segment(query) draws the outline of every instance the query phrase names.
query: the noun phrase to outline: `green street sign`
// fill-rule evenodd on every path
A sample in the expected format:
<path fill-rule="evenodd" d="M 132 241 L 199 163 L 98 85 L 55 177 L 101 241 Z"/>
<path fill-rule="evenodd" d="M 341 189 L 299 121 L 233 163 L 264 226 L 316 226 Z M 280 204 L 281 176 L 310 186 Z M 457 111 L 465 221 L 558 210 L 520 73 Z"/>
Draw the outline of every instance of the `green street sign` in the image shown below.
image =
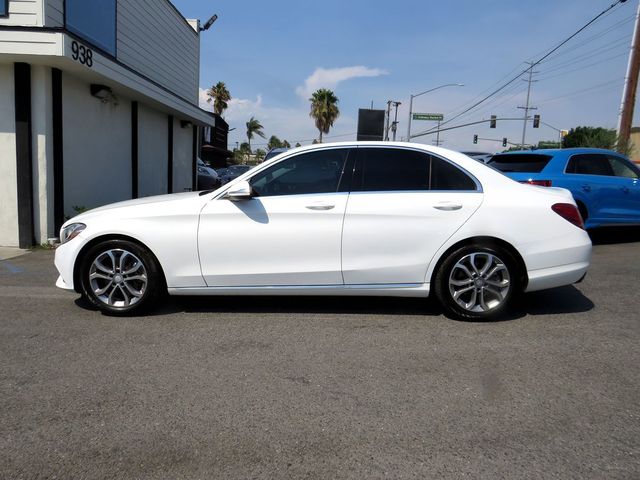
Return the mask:
<path fill-rule="evenodd" d="M 415 120 L 441 121 L 445 118 L 443 114 L 435 113 L 413 113 L 412 115 L 412 119 Z"/>

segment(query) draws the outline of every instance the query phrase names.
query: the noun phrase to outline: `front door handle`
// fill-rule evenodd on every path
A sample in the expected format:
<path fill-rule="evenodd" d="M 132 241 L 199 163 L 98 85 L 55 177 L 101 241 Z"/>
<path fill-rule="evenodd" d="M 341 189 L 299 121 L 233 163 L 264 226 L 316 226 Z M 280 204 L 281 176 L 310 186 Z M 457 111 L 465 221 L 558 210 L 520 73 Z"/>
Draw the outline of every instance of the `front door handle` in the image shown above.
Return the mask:
<path fill-rule="evenodd" d="M 625 193 L 629 193 L 629 188 L 625 186 L 624 186 L 620 188 L 622 189 L 621 190 Z"/>
<path fill-rule="evenodd" d="M 335 205 L 323 203 L 317 203 L 315 204 L 307 205 L 306 208 L 310 210 L 320 211 L 324 211 L 334 209 Z"/>
<path fill-rule="evenodd" d="M 458 210 L 462 208 L 462 204 L 459 204 L 446 202 L 444 203 L 440 203 L 433 206 L 433 208 L 444 211 L 453 211 Z"/>

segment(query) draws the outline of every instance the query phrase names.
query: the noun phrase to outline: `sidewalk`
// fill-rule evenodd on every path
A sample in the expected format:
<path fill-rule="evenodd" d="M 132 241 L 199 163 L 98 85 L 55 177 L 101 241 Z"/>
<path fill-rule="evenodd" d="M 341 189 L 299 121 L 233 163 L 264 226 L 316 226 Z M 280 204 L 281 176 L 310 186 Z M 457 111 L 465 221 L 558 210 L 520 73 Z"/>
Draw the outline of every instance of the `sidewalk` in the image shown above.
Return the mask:
<path fill-rule="evenodd" d="M 20 256 L 29 252 L 29 250 L 25 250 L 14 247 L 0 247 L 0 261 Z"/>

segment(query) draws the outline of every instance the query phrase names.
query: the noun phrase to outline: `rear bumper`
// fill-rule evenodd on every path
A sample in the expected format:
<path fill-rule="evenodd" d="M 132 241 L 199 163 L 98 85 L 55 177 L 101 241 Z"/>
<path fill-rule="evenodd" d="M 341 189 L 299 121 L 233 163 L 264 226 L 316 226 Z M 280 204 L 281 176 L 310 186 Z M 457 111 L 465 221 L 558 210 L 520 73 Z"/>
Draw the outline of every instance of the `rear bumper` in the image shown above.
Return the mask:
<path fill-rule="evenodd" d="M 590 264 L 588 260 L 581 262 L 541 269 L 528 272 L 529 280 L 528 285 L 525 291 L 530 292 L 568 285 L 580 282 L 585 276 Z"/>

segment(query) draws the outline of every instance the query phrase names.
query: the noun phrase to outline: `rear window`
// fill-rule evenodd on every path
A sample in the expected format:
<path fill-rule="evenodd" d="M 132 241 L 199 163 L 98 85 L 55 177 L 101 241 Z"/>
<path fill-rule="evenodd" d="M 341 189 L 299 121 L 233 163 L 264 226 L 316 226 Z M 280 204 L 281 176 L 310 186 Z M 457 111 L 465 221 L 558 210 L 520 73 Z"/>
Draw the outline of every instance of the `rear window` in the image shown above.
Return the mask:
<path fill-rule="evenodd" d="M 493 167 L 503 172 L 513 172 L 534 173 L 538 173 L 542 171 L 550 161 L 552 157 L 548 155 L 538 154 L 515 154 L 509 155 L 505 154 L 501 155 L 499 154 L 493 156 L 489 164 Z"/>

